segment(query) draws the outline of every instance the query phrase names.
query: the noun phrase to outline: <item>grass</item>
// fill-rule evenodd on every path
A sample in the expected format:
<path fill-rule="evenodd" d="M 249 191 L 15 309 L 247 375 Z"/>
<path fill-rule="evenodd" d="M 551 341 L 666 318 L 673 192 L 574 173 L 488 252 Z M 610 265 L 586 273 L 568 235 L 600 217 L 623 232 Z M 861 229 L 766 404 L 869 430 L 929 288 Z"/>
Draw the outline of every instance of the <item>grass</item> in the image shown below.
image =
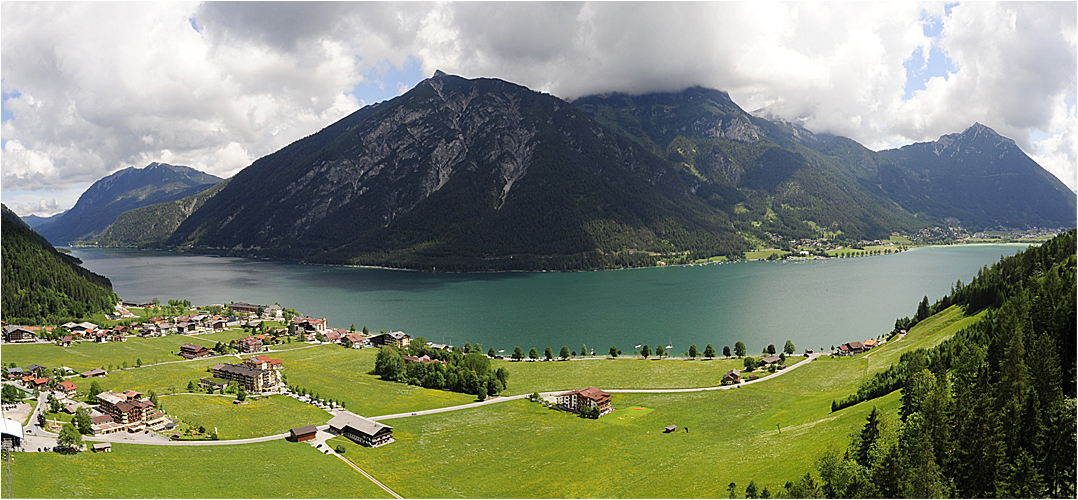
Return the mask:
<path fill-rule="evenodd" d="M 80 453 L 72 456 L 53 453 L 16 453 L 11 463 L 11 476 L 5 466 L 2 471 L 4 485 L 10 484 L 15 498 L 374 498 L 388 498 L 388 494 L 337 458 L 323 455 L 306 443 L 293 443 L 281 440 L 240 446 L 203 446 L 179 447 L 114 444 L 110 453 Z"/>
<path fill-rule="evenodd" d="M 319 425 L 324 424 L 331 416 L 328 412 L 286 396 L 273 396 L 254 399 L 249 397 L 246 404 L 233 404 L 233 396 L 207 395 L 173 395 L 160 397 L 159 401 L 169 414 L 174 415 L 193 427 L 204 426 L 208 429 L 217 428 L 220 439 L 239 439 L 264 436 L 287 432 L 291 428 L 312 424 Z"/>
<path fill-rule="evenodd" d="M 97 381 L 103 390 L 112 390 L 121 391 L 125 389 L 132 389 L 144 393 L 152 390 L 159 394 L 164 394 L 176 392 L 185 392 L 189 381 L 193 381 L 197 384 L 201 378 L 211 376 L 207 369 L 217 363 L 237 363 L 238 359 L 234 357 L 221 357 L 216 358 L 170 363 L 153 366 L 110 371 L 107 376 L 95 378 L 82 378 L 76 377 L 71 379 L 78 387 L 78 393 L 87 393 L 92 382 Z"/>
<path fill-rule="evenodd" d="M 709 361 L 699 360 L 694 361 L 677 359 L 640 359 L 621 358 L 617 359 L 603 359 L 539 362 L 517 362 L 494 360 L 491 367 L 505 367 L 510 373 L 506 394 L 522 394 L 536 392 L 573 389 L 594 386 L 606 389 L 681 388 L 715 386 L 720 385 L 723 374 L 732 368 L 743 369 L 744 365 L 743 359 L 734 358 L 730 359 L 717 358 Z M 794 357 L 791 362 L 801 359 Z"/>
<path fill-rule="evenodd" d="M 774 249 L 766 249 L 762 250 L 750 251 L 745 252 L 745 260 L 764 260 L 768 258 L 772 255 L 776 255 L 780 257 L 784 255 L 790 254 L 790 252 Z"/>
<path fill-rule="evenodd" d="M 207 341 L 200 338 L 181 335 L 167 335 L 169 336 L 148 338 L 131 337 L 125 342 L 111 342 L 100 344 L 87 341 L 73 343 L 71 347 L 61 347 L 54 344 L 39 344 L 5 345 L 2 354 L 2 362 L 6 365 L 13 362 L 22 367 L 35 363 L 51 368 L 67 366 L 79 372 L 108 365 L 121 366 L 125 362 L 134 367 L 138 358 L 145 364 L 178 360 L 183 359 L 173 353 L 178 352 L 180 344 L 189 343 L 206 345 Z M 215 342 L 208 342 L 208 347 L 213 347 Z"/>
<path fill-rule="evenodd" d="M 474 396 L 446 391 L 426 389 L 401 383 L 383 381 L 369 373 L 373 368 L 377 349 L 347 349 L 338 345 L 322 345 L 306 349 L 277 352 L 272 355 L 283 360 L 283 371 L 289 384 L 316 393 L 321 397 L 345 402 L 347 409 L 361 415 L 373 416 L 458 405 L 476 401 Z"/>
<path fill-rule="evenodd" d="M 953 307 L 919 323 L 903 340 L 890 342 L 860 357 L 823 357 L 773 380 L 724 391 L 663 394 L 613 394 L 613 404 L 619 410 L 598 420 L 588 420 L 520 399 L 466 410 L 389 420 L 397 442 L 377 449 L 364 448 L 340 437 L 329 441 L 346 447 L 345 456 L 405 497 L 725 497 L 728 483 L 735 482 L 740 496 L 750 480 L 777 493 L 785 483 L 814 470 L 815 460 L 829 448 L 844 449 L 874 406 L 894 416 L 901 402 L 897 392 L 832 413 L 829 404 L 854 392 L 864 378 L 896 361 L 904 351 L 936 345 L 976 319 Z M 109 455 L 68 457 L 17 455 L 13 472 L 36 477 L 30 485 L 16 483 L 16 496 L 157 496 L 214 497 L 293 496 L 348 497 L 380 494 L 380 490 L 343 489 L 339 483 L 358 474 L 316 461 L 317 452 L 304 445 L 278 442 L 213 449 L 138 448 L 151 456 L 146 471 L 133 476 L 169 482 L 183 477 L 185 487 L 158 491 L 140 483 L 132 492 L 97 477 L 119 477 L 143 457 L 120 444 L 113 448 L 132 458 L 118 463 Z M 368 374 L 377 351 L 323 346 L 280 353 L 290 382 L 348 402 L 349 409 L 368 416 L 468 403 L 472 397 L 380 381 Z M 677 360 L 649 361 L 627 359 L 527 363 L 495 362 L 510 367 L 510 393 L 596 385 L 602 387 L 680 387 L 703 384 L 740 360 L 689 361 Z M 170 413 L 182 411 L 172 401 L 190 398 L 190 408 L 226 421 L 233 408 L 217 408 L 193 395 L 162 398 Z M 260 463 L 291 464 L 267 477 Z M 152 374 L 172 365 L 129 371 Z M 679 431 L 664 435 L 662 427 L 676 423 Z M 260 424 L 236 423 L 236 433 Z M 333 480 L 310 481 L 309 474 L 320 474 Z M 294 408 L 282 407 L 279 411 L 289 416 Z M 216 485 L 208 489 L 198 478 Z"/>

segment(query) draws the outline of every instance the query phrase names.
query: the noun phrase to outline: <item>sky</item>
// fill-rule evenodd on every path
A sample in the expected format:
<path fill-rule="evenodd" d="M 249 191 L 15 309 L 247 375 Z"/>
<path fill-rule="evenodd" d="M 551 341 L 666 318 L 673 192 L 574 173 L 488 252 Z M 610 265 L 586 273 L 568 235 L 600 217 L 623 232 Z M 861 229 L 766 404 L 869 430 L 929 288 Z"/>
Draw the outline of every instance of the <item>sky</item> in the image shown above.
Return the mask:
<path fill-rule="evenodd" d="M 1029 155 L 1073 190 L 1078 186 L 1078 39 L 1076 2 L 960 3 L 867 2 L 660 2 L 536 3 L 212 2 L 5 2 L 0 3 L 0 149 L 0 199 L 18 214 L 47 216 L 70 208 L 89 185 L 112 172 L 157 161 L 188 166 L 227 178 L 259 158 L 317 131 L 361 107 L 395 97 L 439 70 L 463 76 L 501 78 L 569 100 L 594 93 L 673 91 L 696 85 L 726 90 L 741 108 L 801 122 L 810 130 L 847 136 L 875 150 L 934 140 L 979 122 L 1014 140 Z"/>

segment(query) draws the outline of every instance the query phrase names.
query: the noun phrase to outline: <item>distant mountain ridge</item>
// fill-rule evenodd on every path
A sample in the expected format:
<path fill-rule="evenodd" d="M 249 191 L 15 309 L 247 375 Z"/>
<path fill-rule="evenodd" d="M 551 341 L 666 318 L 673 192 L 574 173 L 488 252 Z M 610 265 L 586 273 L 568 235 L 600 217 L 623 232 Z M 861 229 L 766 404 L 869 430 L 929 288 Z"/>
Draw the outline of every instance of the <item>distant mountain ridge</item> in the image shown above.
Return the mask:
<path fill-rule="evenodd" d="M 169 248 L 235 255 L 295 259 L 311 262 L 444 270 L 591 269 L 683 262 L 719 255 L 735 258 L 752 246 L 781 246 L 800 238 L 848 241 L 888 237 L 893 231 L 912 232 L 956 218 L 969 229 L 1009 226 L 1075 227 L 1074 195 L 1011 142 L 979 123 L 964 132 L 894 150 L 875 152 L 848 138 L 810 132 L 797 123 L 745 113 L 724 91 L 695 87 L 676 92 L 639 95 L 611 94 L 581 97 L 571 103 L 498 79 L 466 79 L 439 72 L 400 97 L 363 108 L 324 129 L 259 160 L 216 188 L 182 199 L 125 213 L 100 237 L 101 244 Z"/>
<path fill-rule="evenodd" d="M 115 221 L 116 217 L 125 211 L 156 203 L 175 200 L 205 189 L 221 181 L 218 177 L 184 166 L 177 166 L 154 162 L 141 169 L 132 167 L 120 170 L 97 181 L 81 195 L 74 207 L 60 215 L 48 219 L 37 226 L 37 231 L 54 244 L 64 244 L 93 238 Z"/>

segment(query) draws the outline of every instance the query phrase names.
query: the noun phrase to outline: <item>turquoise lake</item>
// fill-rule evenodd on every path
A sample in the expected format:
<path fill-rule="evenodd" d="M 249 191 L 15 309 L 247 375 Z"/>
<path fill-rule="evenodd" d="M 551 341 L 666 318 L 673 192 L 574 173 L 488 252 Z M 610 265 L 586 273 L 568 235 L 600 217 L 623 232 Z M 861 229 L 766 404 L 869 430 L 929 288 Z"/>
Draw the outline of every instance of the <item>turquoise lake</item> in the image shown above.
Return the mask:
<path fill-rule="evenodd" d="M 1026 248 L 1024 244 L 968 245 L 918 248 L 897 255 L 793 262 L 752 262 L 575 273 L 429 273 L 363 268 L 315 266 L 287 262 L 123 249 L 73 249 L 87 268 L 110 278 L 117 293 L 129 300 L 186 299 L 198 305 L 235 301 L 262 304 L 278 303 L 314 317 L 327 317 L 332 327 L 399 330 L 434 341 L 460 345 L 470 342 L 511 352 L 514 346 L 561 349 L 562 344 L 579 351 L 582 343 L 601 354 L 613 345 L 631 354 L 637 344 L 670 345 L 678 355 L 694 343 L 701 349 L 710 342 L 718 350 L 741 339 L 754 354 L 773 342 L 780 350 L 788 338 L 801 350 L 876 337 L 891 330 L 897 317 L 912 315 L 923 295 L 934 301 L 949 292 L 956 279 L 968 283 L 980 268 Z"/>

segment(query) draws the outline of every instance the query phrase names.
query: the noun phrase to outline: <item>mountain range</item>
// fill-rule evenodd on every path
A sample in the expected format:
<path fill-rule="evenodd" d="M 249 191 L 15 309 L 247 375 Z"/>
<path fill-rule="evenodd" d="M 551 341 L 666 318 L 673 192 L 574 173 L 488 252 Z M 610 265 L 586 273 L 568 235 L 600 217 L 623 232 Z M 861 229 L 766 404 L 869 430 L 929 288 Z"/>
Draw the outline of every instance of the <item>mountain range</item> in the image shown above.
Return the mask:
<path fill-rule="evenodd" d="M 125 168 L 99 180 L 89 187 L 70 210 L 52 217 L 37 220 L 33 227 L 53 244 L 60 245 L 85 240 L 92 240 L 113 223 L 119 215 L 126 211 L 153 204 L 180 199 L 219 183 L 222 179 L 186 166 L 178 166 L 154 162 L 143 168 Z"/>
<path fill-rule="evenodd" d="M 101 235 L 101 244 L 158 247 L 235 255 L 295 259 L 309 262 L 443 270 L 588 269 L 653 265 L 660 262 L 686 262 L 719 255 L 736 258 L 752 247 L 779 245 L 797 238 L 828 238 L 843 241 L 885 238 L 895 231 L 910 232 L 957 218 L 967 229 L 1026 226 L 1075 227 L 1075 195 L 1009 141 L 981 124 L 934 141 L 876 153 L 847 138 L 813 133 L 797 124 L 743 111 L 725 92 L 698 87 L 672 92 L 640 95 L 610 94 L 581 97 L 571 103 L 500 79 L 463 79 L 439 72 L 399 97 L 363 108 L 320 131 L 260 159 L 214 189 L 124 214 Z"/>

